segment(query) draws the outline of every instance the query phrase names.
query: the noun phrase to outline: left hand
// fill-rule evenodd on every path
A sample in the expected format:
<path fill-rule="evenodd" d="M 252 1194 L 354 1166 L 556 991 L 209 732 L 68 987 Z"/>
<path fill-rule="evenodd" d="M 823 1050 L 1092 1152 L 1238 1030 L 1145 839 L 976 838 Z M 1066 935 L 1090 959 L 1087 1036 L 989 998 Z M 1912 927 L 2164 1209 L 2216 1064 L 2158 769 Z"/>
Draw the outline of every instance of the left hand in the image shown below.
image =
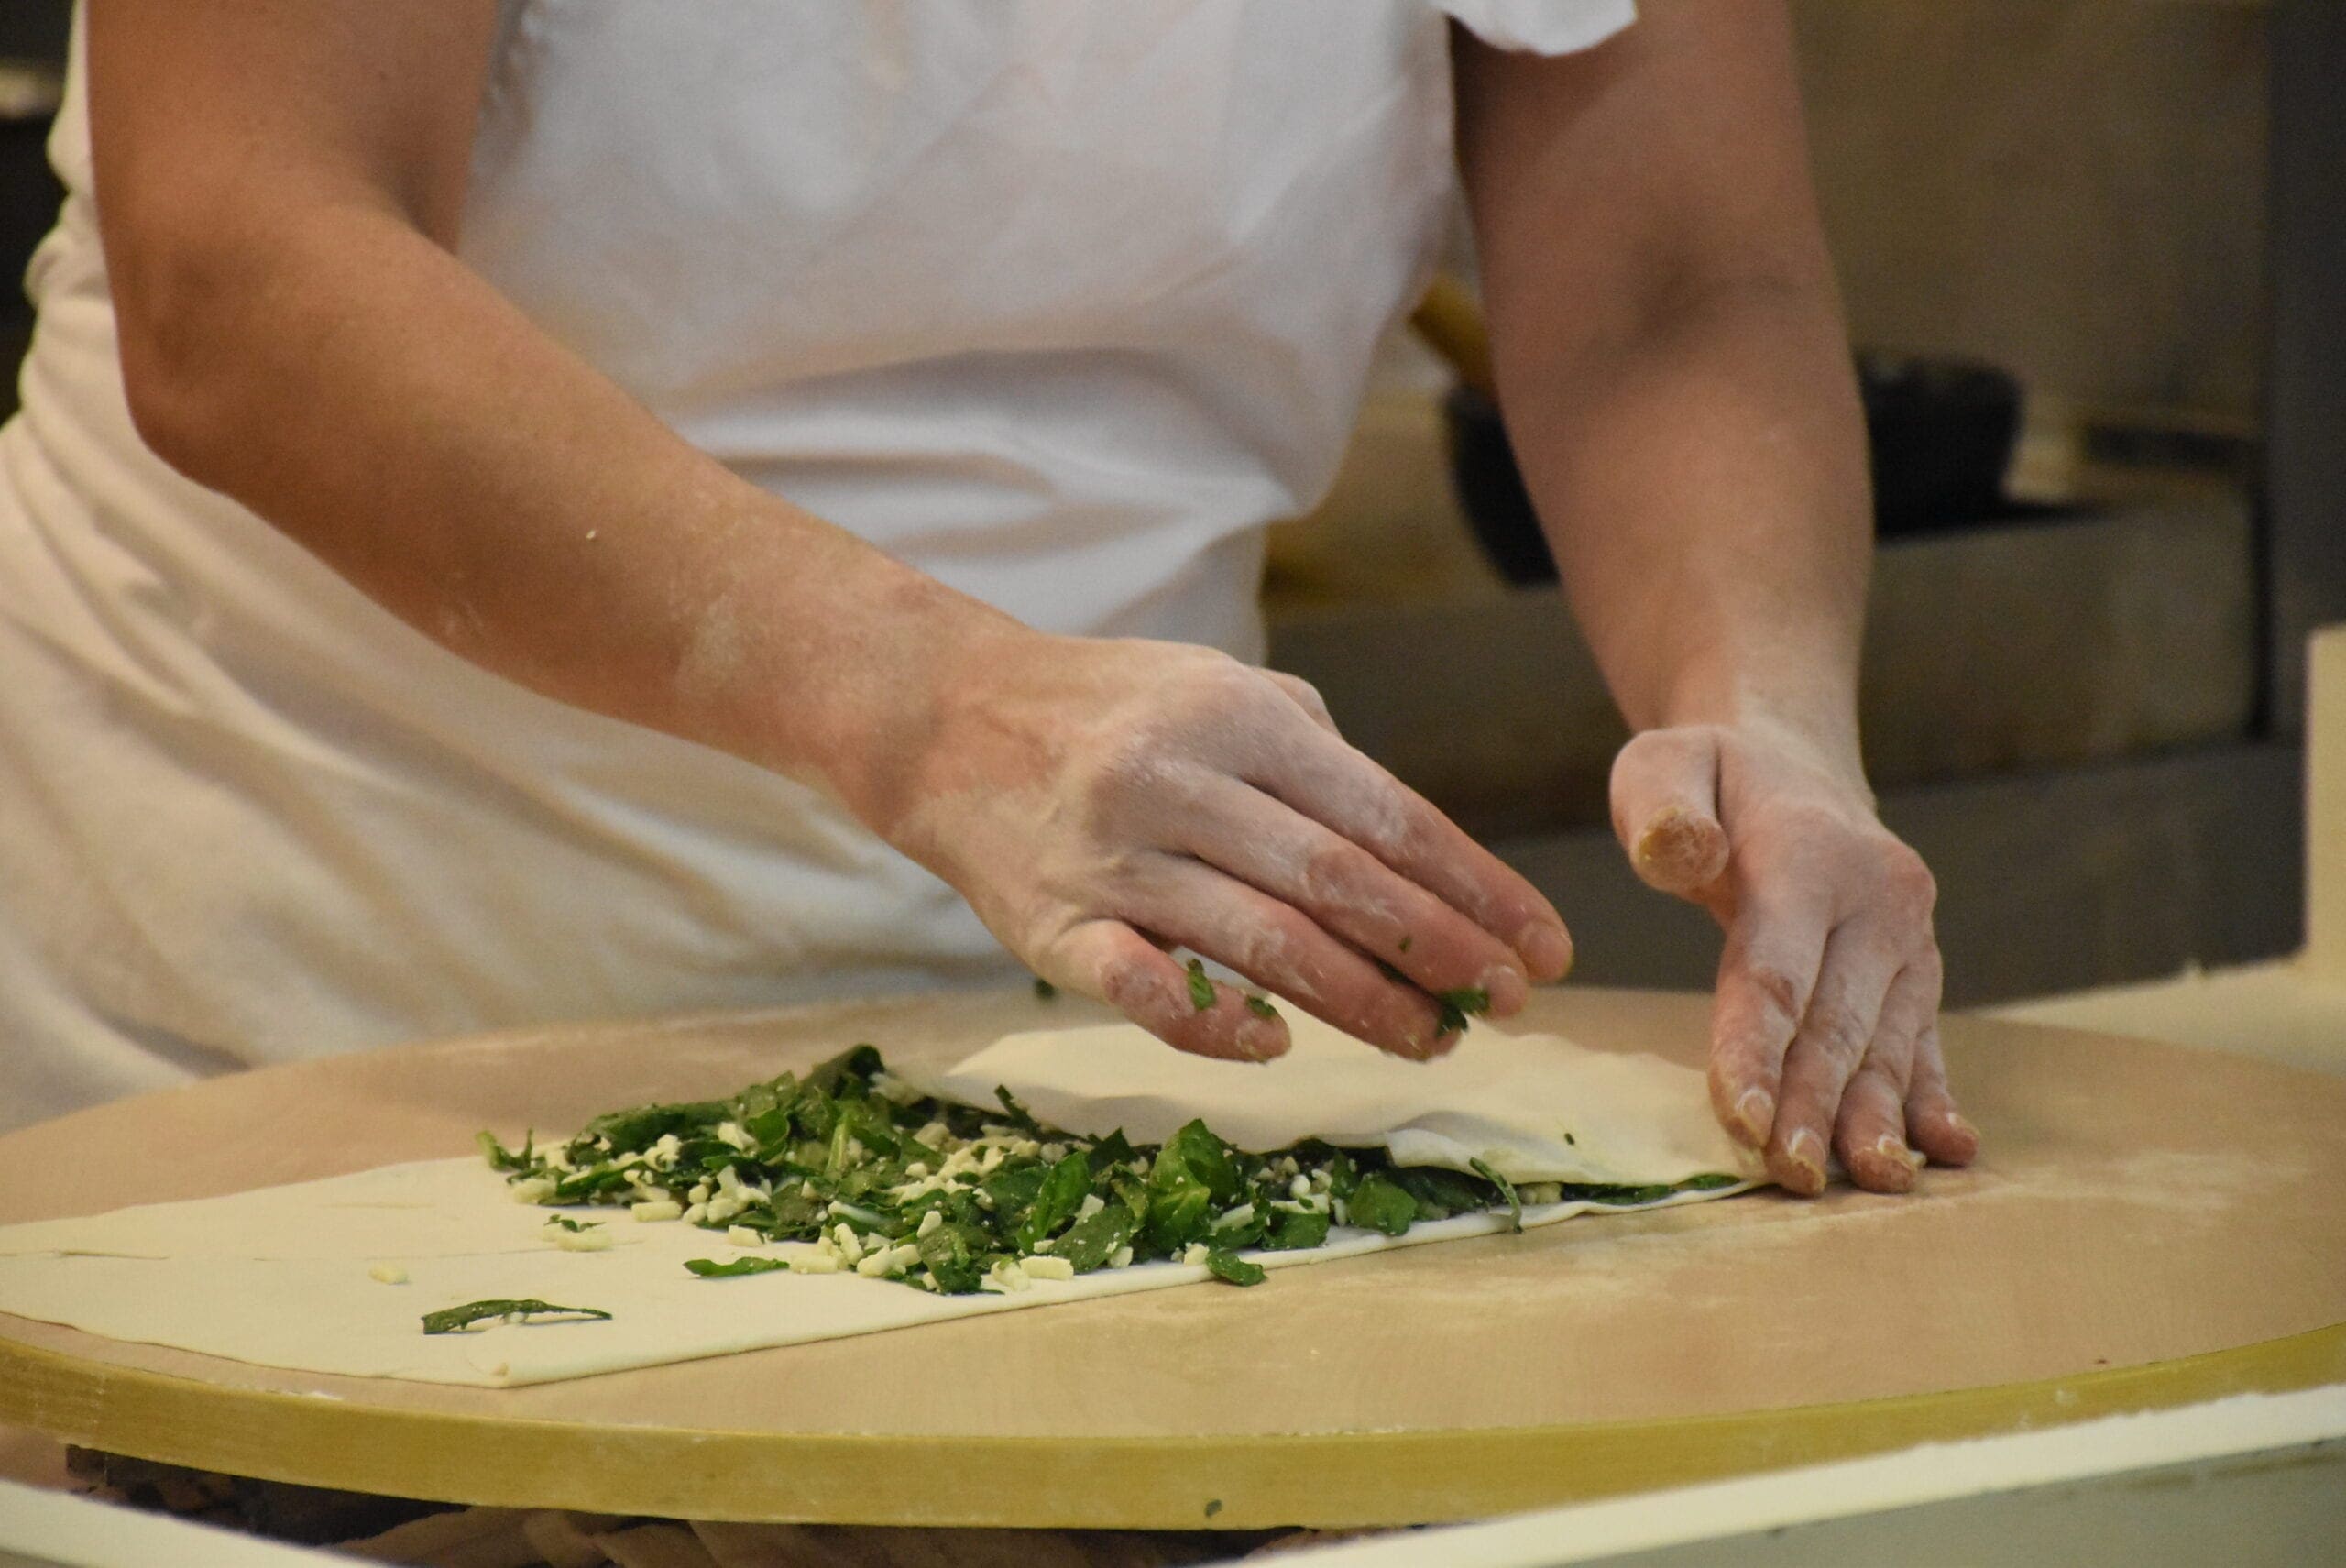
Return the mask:
<path fill-rule="evenodd" d="M 1879 1192 L 1909 1191 L 1924 1159 L 1960 1167 L 1977 1155 L 1979 1133 L 1956 1112 L 1936 1031 L 1943 970 L 1932 922 L 1936 886 L 1919 855 L 1882 827 L 1855 758 L 1839 759 L 1791 728 L 1762 719 L 1649 729 L 1618 754 L 1610 780 L 1614 826 L 1639 876 L 1650 885 L 1706 907 L 1727 933 L 1713 1014 L 1709 1083 L 1715 1110 L 1732 1136 L 1764 1152 L 1771 1177 L 1792 1192 L 1812 1196 L 1824 1190 L 1828 1146 L 1858 1186 Z"/>

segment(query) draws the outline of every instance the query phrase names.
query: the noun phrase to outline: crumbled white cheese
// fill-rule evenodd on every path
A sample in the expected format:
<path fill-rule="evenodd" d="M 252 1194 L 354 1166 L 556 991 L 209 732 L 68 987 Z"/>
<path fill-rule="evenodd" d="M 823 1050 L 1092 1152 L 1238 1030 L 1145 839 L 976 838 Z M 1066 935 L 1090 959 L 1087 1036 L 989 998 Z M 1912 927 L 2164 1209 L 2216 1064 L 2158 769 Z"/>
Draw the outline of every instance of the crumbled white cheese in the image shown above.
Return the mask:
<path fill-rule="evenodd" d="M 526 1204 L 539 1204 L 553 1196 L 557 1183 L 546 1178 L 529 1178 L 513 1183 L 509 1190 L 514 1202 Z"/>
<path fill-rule="evenodd" d="M 410 1277 L 405 1268 L 391 1264 L 382 1263 L 372 1266 L 368 1270 L 370 1278 L 386 1285 L 402 1285 L 408 1283 Z"/>
<path fill-rule="evenodd" d="M 1071 1280 L 1075 1273 L 1072 1264 L 1065 1258 L 1041 1256 L 1025 1258 L 1020 1266 L 1022 1271 L 1029 1280 Z"/>
<path fill-rule="evenodd" d="M 735 1225 L 729 1227 L 726 1234 L 728 1242 L 734 1246 L 741 1248 L 755 1248 L 764 1245 L 765 1237 L 757 1231 L 746 1226 Z"/>
<path fill-rule="evenodd" d="M 681 1206 L 672 1200 L 662 1199 L 636 1202 L 630 1205 L 630 1212 L 635 1219 L 641 1222 L 659 1222 L 678 1220 L 684 1212 Z"/>
<path fill-rule="evenodd" d="M 1107 1259 L 1107 1267 L 1120 1269 L 1130 1266 L 1134 1260 L 1134 1250 L 1128 1244 L 1118 1247 Z"/>
<path fill-rule="evenodd" d="M 905 1173 L 908 1177 L 915 1179 L 924 1179 L 931 1176 L 930 1168 L 926 1163 L 922 1161 L 911 1161 L 905 1167 Z"/>
<path fill-rule="evenodd" d="M 1288 1189 L 1291 1198 L 1299 1201 L 1310 1196 L 1313 1190 L 1310 1179 L 1299 1173 L 1293 1176 L 1288 1185 Z"/>
<path fill-rule="evenodd" d="M 682 1217 L 685 1223 L 697 1225 L 709 1216 L 707 1205 L 701 1203 L 693 1203 L 683 1210 Z"/>
<path fill-rule="evenodd" d="M 712 1190 L 707 1182 L 694 1184 L 688 1192 L 688 1201 L 694 1204 L 706 1204 L 712 1196 Z"/>
<path fill-rule="evenodd" d="M 866 1277 L 881 1277 L 889 1273 L 893 1266 L 893 1249 L 876 1249 L 863 1255 L 856 1266 L 857 1275 Z"/>
<path fill-rule="evenodd" d="M 1046 1237 L 1038 1240 L 1032 1244 L 1032 1250 L 1037 1254 L 1047 1254 L 1052 1250 L 1054 1244 L 1051 1238 Z"/>
<path fill-rule="evenodd" d="M 1527 1207 L 1557 1203 L 1562 1201 L 1562 1187 L 1560 1183 L 1542 1182 L 1524 1185 L 1518 1190 L 1519 1199 Z"/>
<path fill-rule="evenodd" d="M 910 1269 L 920 1262 L 920 1254 L 917 1245 L 908 1243 L 898 1245 L 890 1251 L 891 1267 L 897 1272 Z"/>
<path fill-rule="evenodd" d="M 718 1190 L 729 1196 L 737 1194 L 743 1190 L 736 1166 L 729 1164 L 720 1168 L 718 1172 Z"/>
<path fill-rule="evenodd" d="M 1255 1206 L 1250 1202 L 1238 1206 L 1213 1221 L 1211 1228 L 1217 1231 L 1240 1228 L 1251 1223 L 1255 1216 Z"/>
<path fill-rule="evenodd" d="M 738 1193 L 719 1196 L 710 1201 L 707 1207 L 707 1217 L 710 1222 L 722 1223 L 729 1221 L 749 1206 L 749 1199 L 744 1195 Z"/>
<path fill-rule="evenodd" d="M 1078 1221 L 1084 1220 L 1102 1212 L 1106 1206 L 1104 1201 L 1095 1193 L 1086 1195 L 1075 1216 Z"/>
<path fill-rule="evenodd" d="M 817 1251 L 795 1255 L 788 1260 L 788 1270 L 795 1274 L 830 1274 L 839 1272 L 842 1265 L 836 1253 Z"/>
<path fill-rule="evenodd" d="M 746 1152 L 754 1149 L 755 1142 L 739 1124 L 729 1120 L 718 1124 L 715 1135 L 718 1140 L 736 1149 Z"/>
<path fill-rule="evenodd" d="M 932 1208 L 924 1215 L 917 1227 L 916 1237 L 926 1237 L 941 1226 L 944 1223 L 942 1212 Z"/>
<path fill-rule="evenodd" d="M 844 1263 L 857 1265 L 863 1257 L 863 1248 L 856 1234 L 848 1224 L 842 1223 L 833 1229 L 833 1239 Z"/>
<path fill-rule="evenodd" d="M 1211 1251 L 1203 1242 L 1190 1244 L 1184 1252 L 1180 1260 L 1187 1265 L 1195 1266 L 1204 1265 Z"/>

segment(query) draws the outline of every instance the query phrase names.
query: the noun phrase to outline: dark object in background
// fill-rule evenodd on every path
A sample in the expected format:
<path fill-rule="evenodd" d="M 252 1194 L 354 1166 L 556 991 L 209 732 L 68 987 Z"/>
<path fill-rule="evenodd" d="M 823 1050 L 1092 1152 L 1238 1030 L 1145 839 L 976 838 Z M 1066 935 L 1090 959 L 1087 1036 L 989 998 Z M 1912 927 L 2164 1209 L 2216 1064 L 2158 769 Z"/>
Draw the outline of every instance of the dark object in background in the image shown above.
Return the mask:
<path fill-rule="evenodd" d="M 2021 389 L 2013 377 L 1990 366 L 1960 360 L 1860 352 L 1856 362 L 1867 427 L 1878 536 L 1885 538 L 2009 521 L 2034 510 L 2008 502 L 2001 490 L 2020 431 Z M 1551 582 L 1557 576 L 1496 408 L 1471 389 L 1459 387 L 1444 400 L 1453 485 L 1473 532 L 1493 567 L 1512 586 Z"/>
<path fill-rule="evenodd" d="M 17 366 L 29 342 L 34 314 L 21 287 L 26 265 L 40 239 L 55 223 L 63 191 L 46 160 L 46 144 L 61 87 L 61 70 L 47 62 L 0 57 L 0 419 L 15 411 Z"/>
<path fill-rule="evenodd" d="M 1964 360 L 1860 351 L 1857 358 L 1879 535 L 1942 531 L 1994 517 L 2003 504 L 2002 485 L 2016 444 L 2021 420 L 2021 389 L 2014 377 L 1992 366 Z"/>

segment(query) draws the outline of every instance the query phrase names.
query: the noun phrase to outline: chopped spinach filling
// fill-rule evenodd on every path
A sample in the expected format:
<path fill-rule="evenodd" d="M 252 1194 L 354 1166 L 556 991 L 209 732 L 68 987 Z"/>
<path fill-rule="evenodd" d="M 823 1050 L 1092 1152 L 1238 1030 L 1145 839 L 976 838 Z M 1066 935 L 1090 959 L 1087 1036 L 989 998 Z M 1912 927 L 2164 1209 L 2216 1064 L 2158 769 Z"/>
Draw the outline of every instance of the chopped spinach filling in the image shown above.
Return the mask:
<path fill-rule="evenodd" d="M 1233 1285 L 1259 1283 L 1264 1270 L 1241 1254 L 1318 1248 L 1339 1225 L 1400 1236 L 1417 1223 L 1487 1211 L 1519 1220 L 1525 1204 L 1578 1200 L 1628 1207 L 1736 1184 L 1732 1175 L 1702 1176 L 1674 1186 L 1514 1185 L 1480 1161 L 1474 1172 L 1393 1165 L 1384 1149 L 1342 1148 L 1314 1140 L 1264 1155 L 1239 1150 L 1194 1120 L 1160 1146 L 1063 1134 L 1044 1126 L 1005 1090 L 998 1110 L 971 1108 L 920 1095 L 887 1072 L 878 1050 L 863 1044 L 806 1073 L 753 1085 L 729 1099 L 638 1107 L 597 1117 L 565 1144 L 529 1140 L 515 1152 L 481 1135 L 488 1163 L 552 1204 L 675 1204 L 685 1221 L 715 1231 L 745 1230 L 762 1242 L 813 1243 L 813 1251 L 686 1263 L 695 1276 L 720 1279 L 775 1271 L 850 1272 L 949 1294 L 1025 1289 L 1036 1278 L 1059 1278 L 1157 1259 L 1185 1260 Z M 489 1303 L 475 1318 L 554 1310 L 541 1303 Z"/>

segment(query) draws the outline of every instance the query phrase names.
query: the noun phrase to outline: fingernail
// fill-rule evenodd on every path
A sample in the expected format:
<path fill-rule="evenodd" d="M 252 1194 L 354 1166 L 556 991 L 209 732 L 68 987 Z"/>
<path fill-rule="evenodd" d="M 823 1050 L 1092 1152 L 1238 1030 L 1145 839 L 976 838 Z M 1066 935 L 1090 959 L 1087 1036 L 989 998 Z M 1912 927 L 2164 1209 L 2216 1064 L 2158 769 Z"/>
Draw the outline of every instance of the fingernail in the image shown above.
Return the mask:
<path fill-rule="evenodd" d="M 1477 979 L 1476 986 L 1485 993 L 1493 1012 L 1504 1015 L 1518 1012 L 1528 1000 L 1528 982 L 1522 972 L 1511 965 L 1498 964 L 1486 969 Z"/>
<path fill-rule="evenodd" d="M 1925 1157 L 1894 1135 L 1885 1134 L 1878 1138 L 1873 1146 L 1875 1151 L 1887 1158 L 1901 1161 L 1916 1170 L 1921 1169 L 1926 1162 Z"/>
<path fill-rule="evenodd" d="M 1736 1119 L 1740 1124 L 1747 1141 L 1754 1147 L 1764 1146 L 1771 1133 L 1775 1104 L 1773 1097 L 1764 1087 L 1753 1086 L 1746 1089 L 1736 1102 L 1734 1112 Z"/>
<path fill-rule="evenodd" d="M 1251 1017 L 1239 1025 L 1233 1037 L 1238 1048 L 1250 1060 L 1266 1061 L 1284 1054 L 1289 1045 L 1283 1028 L 1273 1021 Z"/>
<path fill-rule="evenodd" d="M 1568 972 L 1572 965 L 1573 953 L 1572 941 L 1562 927 L 1544 921 L 1534 921 L 1524 928 L 1514 944 L 1526 961 L 1532 978 L 1544 981 L 1559 980 Z"/>
<path fill-rule="evenodd" d="M 1821 1188 L 1825 1179 L 1822 1142 L 1813 1129 L 1802 1128 L 1792 1136 L 1787 1145 L 1786 1157 L 1789 1162 Z"/>
<path fill-rule="evenodd" d="M 1976 1142 L 1979 1141 L 1980 1135 L 1978 1128 L 1967 1119 L 1959 1113 L 1950 1113 L 1948 1120 L 1952 1128 L 1959 1134 L 1969 1137 Z"/>

